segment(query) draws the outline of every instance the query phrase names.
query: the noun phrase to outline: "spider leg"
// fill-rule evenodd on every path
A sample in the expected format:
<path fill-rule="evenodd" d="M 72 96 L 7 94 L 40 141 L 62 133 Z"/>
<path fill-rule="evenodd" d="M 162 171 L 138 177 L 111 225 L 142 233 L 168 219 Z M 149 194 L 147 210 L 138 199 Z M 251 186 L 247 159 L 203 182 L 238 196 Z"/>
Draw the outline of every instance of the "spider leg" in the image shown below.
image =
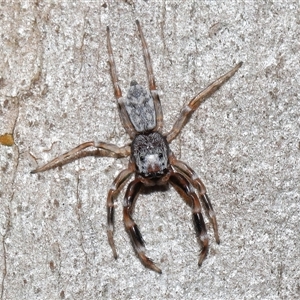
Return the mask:
<path fill-rule="evenodd" d="M 125 196 L 124 201 L 123 215 L 125 227 L 130 237 L 135 251 L 143 265 L 148 268 L 159 273 L 162 273 L 160 269 L 154 264 L 152 260 L 145 255 L 145 244 L 143 238 L 139 229 L 132 217 L 133 209 L 134 202 L 138 195 L 143 185 L 143 184 L 139 178 L 137 178 L 128 185 Z"/>
<path fill-rule="evenodd" d="M 173 156 L 170 160 L 171 163 L 178 172 L 188 177 L 192 184 L 197 190 L 202 203 L 204 203 L 206 209 L 209 215 L 210 220 L 213 226 L 216 241 L 219 245 L 220 242 L 217 223 L 216 216 L 209 198 L 207 195 L 205 186 L 204 185 L 196 173 L 185 163 L 179 160 L 178 160 Z"/>
<path fill-rule="evenodd" d="M 185 125 L 188 121 L 194 112 L 205 99 L 209 97 L 234 75 L 241 66 L 243 62 L 239 62 L 235 67 L 212 83 L 198 94 L 190 101 L 188 105 L 183 108 L 178 119 L 176 121 L 171 131 L 166 136 L 168 143 L 175 139 Z"/>
<path fill-rule="evenodd" d="M 198 262 L 199 267 L 207 255 L 209 246 L 209 242 L 205 224 L 201 211 L 201 205 L 198 197 L 194 190 L 193 186 L 188 180 L 188 179 L 181 174 L 176 172 L 172 172 L 170 179 L 170 183 L 181 196 L 185 199 L 187 203 L 192 209 L 192 213 L 196 234 L 197 238 L 202 246 Z M 189 199 L 187 202 L 187 198 Z"/>
<path fill-rule="evenodd" d="M 61 166 L 83 157 L 90 156 L 113 157 L 117 158 L 129 156 L 130 152 L 130 146 L 128 145 L 121 147 L 115 146 L 117 145 L 101 142 L 97 142 L 89 141 L 91 142 L 86 142 L 63 154 L 55 158 L 48 163 L 30 172 L 33 173 L 32 174 L 45 171 L 56 167 Z M 92 146 L 98 148 L 98 149 L 90 151 L 82 151 L 85 149 Z"/>
<path fill-rule="evenodd" d="M 134 172 L 135 171 L 134 164 L 130 163 L 127 169 L 121 171 L 115 179 L 108 193 L 107 200 L 107 234 L 110 247 L 111 246 L 113 253 L 113 255 L 115 259 L 117 258 L 117 254 L 115 245 L 113 237 L 114 229 L 114 199 L 116 198 L 120 191 L 124 186 L 126 182 Z"/>
<path fill-rule="evenodd" d="M 118 106 L 119 116 L 124 127 L 126 131 L 132 139 L 133 139 L 136 133 L 136 132 L 130 120 L 125 107 L 124 99 L 122 96 L 122 92 L 119 86 L 115 63 L 111 44 L 110 35 L 110 30 L 108 26 L 107 27 L 107 42 L 108 54 L 109 58 L 110 72 L 112 80 L 114 90 L 114 94 L 117 101 Z"/>
<path fill-rule="evenodd" d="M 147 71 L 147 75 L 149 87 L 152 96 L 154 100 L 154 103 L 156 115 L 156 126 L 154 130 L 160 132 L 162 132 L 161 131 L 163 127 L 163 114 L 160 101 L 155 82 L 152 65 L 151 62 L 150 55 L 147 44 L 142 31 L 141 26 L 138 20 L 136 20 L 136 22 L 141 40 L 144 58 Z"/>

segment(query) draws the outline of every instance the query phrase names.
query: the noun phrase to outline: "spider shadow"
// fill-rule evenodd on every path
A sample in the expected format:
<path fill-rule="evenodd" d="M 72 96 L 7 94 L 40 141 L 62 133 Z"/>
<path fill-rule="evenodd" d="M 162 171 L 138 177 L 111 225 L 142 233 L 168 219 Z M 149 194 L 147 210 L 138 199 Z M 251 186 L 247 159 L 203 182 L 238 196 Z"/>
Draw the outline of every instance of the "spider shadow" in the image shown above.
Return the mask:
<path fill-rule="evenodd" d="M 170 190 L 170 186 L 167 182 L 167 184 L 158 186 L 144 186 L 142 187 L 140 192 L 135 198 L 132 204 L 132 211 L 135 211 L 137 200 L 138 199 L 140 195 L 150 195 L 156 193 L 166 192 L 166 191 Z"/>

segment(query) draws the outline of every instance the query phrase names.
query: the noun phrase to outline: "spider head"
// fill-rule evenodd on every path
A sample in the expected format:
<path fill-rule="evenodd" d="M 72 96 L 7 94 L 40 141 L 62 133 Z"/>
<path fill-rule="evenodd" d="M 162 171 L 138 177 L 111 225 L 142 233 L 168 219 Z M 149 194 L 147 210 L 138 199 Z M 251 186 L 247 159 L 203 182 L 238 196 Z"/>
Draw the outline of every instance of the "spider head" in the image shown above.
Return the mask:
<path fill-rule="evenodd" d="M 160 133 L 156 132 L 153 132 L 148 134 L 140 134 L 136 136 L 132 143 L 132 157 L 136 165 L 137 171 L 140 174 L 144 177 L 151 178 L 158 178 L 164 175 L 167 171 L 169 164 L 168 158 L 169 154 L 169 148 L 167 143 L 164 137 Z"/>

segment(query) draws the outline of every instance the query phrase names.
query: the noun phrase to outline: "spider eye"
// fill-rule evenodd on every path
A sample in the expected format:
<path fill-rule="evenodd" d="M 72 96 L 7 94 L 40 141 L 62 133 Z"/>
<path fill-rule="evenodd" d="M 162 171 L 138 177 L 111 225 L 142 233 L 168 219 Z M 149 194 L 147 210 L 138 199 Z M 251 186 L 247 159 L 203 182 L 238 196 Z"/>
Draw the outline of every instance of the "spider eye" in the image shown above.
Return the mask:
<path fill-rule="evenodd" d="M 145 161 L 145 157 L 144 156 L 140 156 L 140 161 L 143 162 Z"/>
<path fill-rule="evenodd" d="M 163 158 L 163 154 L 161 153 L 158 154 L 159 159 L 162 159 Z"/>

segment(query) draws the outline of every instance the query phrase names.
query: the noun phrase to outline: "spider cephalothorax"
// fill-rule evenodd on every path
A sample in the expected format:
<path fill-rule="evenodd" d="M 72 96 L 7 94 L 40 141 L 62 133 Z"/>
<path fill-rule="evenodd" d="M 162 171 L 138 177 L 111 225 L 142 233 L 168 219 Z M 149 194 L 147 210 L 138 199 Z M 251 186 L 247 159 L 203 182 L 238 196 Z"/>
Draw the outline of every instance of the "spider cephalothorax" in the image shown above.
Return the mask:
<path fill-rule="evenodd" d="M 208 252 L 208 238 L 201 210 L 201 203 L 204 205 L 213 227 L 216 240 L 219 244 L 219 238 L 216 218 L 210 201 L 206 193 L 205 187 L 194 171 L 186 164 L 176 158 L 168 146 L 176 137 L 188 121 L 193 113 L 205 99 L 215 92 L 219 87 L 235 74 L 242 64 L 241 62 L 230 71 L 219 78 L 198 94 L 183 108 L 171 131 L 166 134 L 162 134 L 163 118 L 160 100 L 156 88 L 149 52 L 140 24 L 136 21 L 141 40 L 147 72 L 150 93 L 143 87 L 132 81 L 127 97 L 123 99 L 121 90 L 118 84 L 118 79 L 111 46 L 109 29 L 107 26 L 107 41 L 110 69 L 115 95 L 117 100 L 120 118 L 125 129 L 132 140 L 131 144 L 122 147 L 104 142 L 87 142 L 80 145 L 68 152 L 54 159 L 45 165 L 31 172 L 34 173 L 41 172 L 67 163 L 85 156 L 102 156 L 119 158 L 130 156 L 130 160 L 127 168 L 121 171 L 115 179 L 107 197 L 107 230 L 108 240 L 113 252 L 114 257 L 118 258 L 113 238 L 114 226 L 114 200 L 126 182 L 135 173 L 135 177 L 127 186 L 123 204 L 123 215 L 125 227 L 131 239 L 134 248 L 141 262 L 147 267 L 159 273 L 162 271 L 145 254 L 144 242 L 138 227 L 132 217 L 134 202 L 143 186 L 162 185 L 170 183 L 192 209 L 192 216 L 198 241 L 202 247 L 197 265 L 201 265 Z M 97 149 L 88 151 L 84 149 L 92 146 Z"/>
<path fill-rule="evenodd" d="M 160 177 L 166 173 L 167 168 L 169 164 L 168 160 L 169 152 L 169 148 L 167 143 L 164 137 L 160 133 L 156 132 L 152 132 L 148 134 L 140 134 L 136 136 L 132 143 L 132 155 L 137 168 L 137 172 L 143 176 L 146 177 L 156 178 Z"/>

